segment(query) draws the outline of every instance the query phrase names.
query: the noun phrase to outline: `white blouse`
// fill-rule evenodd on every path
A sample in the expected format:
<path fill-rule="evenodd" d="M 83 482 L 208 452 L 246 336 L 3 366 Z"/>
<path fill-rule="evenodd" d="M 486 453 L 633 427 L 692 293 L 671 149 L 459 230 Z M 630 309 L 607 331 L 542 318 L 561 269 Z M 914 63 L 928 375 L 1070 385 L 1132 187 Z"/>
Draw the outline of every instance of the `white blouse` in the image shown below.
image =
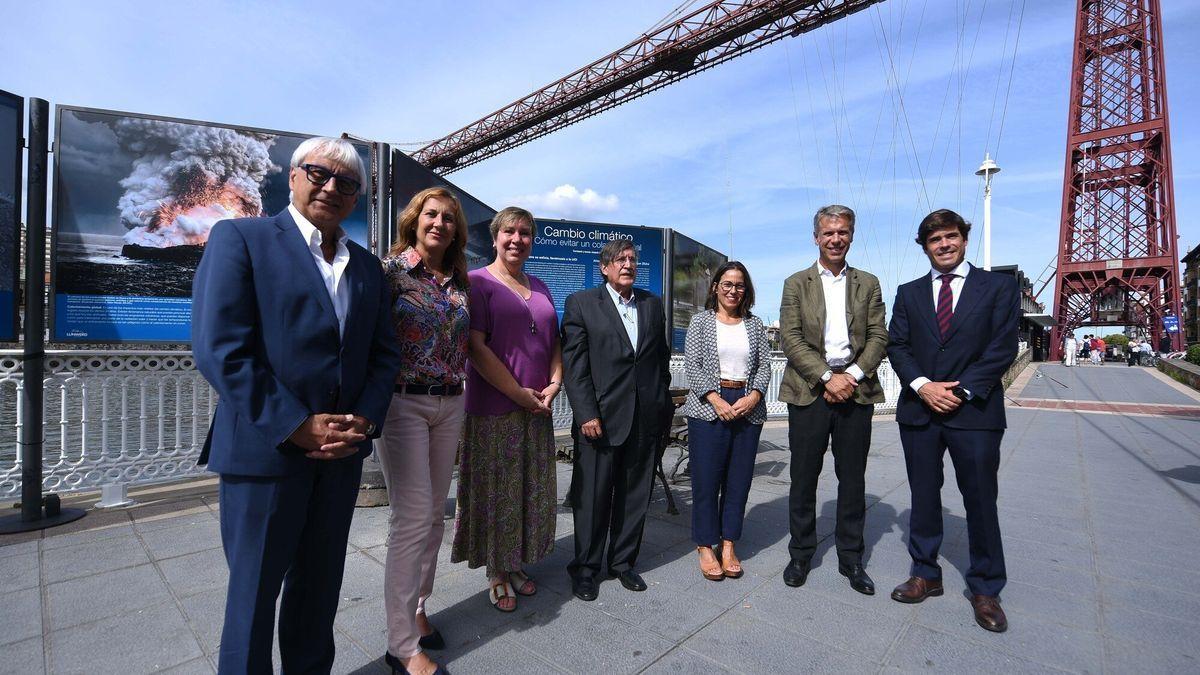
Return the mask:
<path fill-rule="evenodd" d="M 720 379 L 743 381 L 747 380 L 749 372 L 749 340 L 744 321 L 740 321 L 736 324 L 730 325 L 716 320 L 717 349 L 720 366 Z"/>

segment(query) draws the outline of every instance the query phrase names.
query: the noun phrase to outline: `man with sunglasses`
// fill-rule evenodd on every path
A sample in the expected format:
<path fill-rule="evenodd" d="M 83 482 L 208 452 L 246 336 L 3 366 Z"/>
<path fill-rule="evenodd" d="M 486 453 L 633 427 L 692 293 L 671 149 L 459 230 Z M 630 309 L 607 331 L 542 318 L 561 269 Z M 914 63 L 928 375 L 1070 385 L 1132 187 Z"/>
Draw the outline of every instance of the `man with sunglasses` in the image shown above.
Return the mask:
<path fill-rule="evenodd" d="M 788 362 L 778 398 L 788 404 L 791 484 L 789 499 L 791 540 L 789 544 L 790 560 L 782 577 L 788 586 L 804 585 L 816 547 L 816 488 L 827 448 L 831 447 L 838 484 L 835 536 L 839 573 L 847 577 L 854 591 L 874 595 L 874 585 L 864 568 L 865 474 L 874 404 L 884 402 L 884 393 L 876 372 L 885 354 L 888 336 L 880 285 L 876 276 L 848 265 L 846 258 L 854 237 L 855 214 L 848 206 L 832 205 L 820 208 L 813 217 L 813 238 L 819 252 L 818 262 L 786 279 L 780 309 L 780 331 L 783 350 Z"/>
<path fill-rule="evenodd" d="M 334 659 L 333 621 L 339 598 L 347 539 L 360 479 L 362 461 L 385 418 L 400 360 L 390 316 L 390 297 L 379 260 L 348 237 L 340 225 L 353 211 L 367 176 L 355 146 L 342 139 L 316 138 L 303 141 L 292 156 L 289 178 L 291 204 L 276 216 L 222 221 L 213 226 L 194 280 L 192 338 L 196 365 L 220 396 L 200 462 L 218 474 L 222 542 L 230 574 L 218 665 L 221 673 L 270 672 L 276 600 L 280 593 L 279 643 L 283 672 L 330 672 Z"/>

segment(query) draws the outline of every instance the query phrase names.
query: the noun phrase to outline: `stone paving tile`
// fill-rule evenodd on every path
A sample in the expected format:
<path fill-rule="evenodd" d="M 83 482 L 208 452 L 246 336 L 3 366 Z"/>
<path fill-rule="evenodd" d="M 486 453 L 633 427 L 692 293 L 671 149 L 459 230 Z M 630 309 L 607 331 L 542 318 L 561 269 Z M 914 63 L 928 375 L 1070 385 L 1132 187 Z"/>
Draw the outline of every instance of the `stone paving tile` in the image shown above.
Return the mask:
<path fill-rule="evenodd" d="M 38 637 L 11 644 L 5 645 L 2 650 L 3 656 L 0 660 L 0 675 L 31 675 L 45 673 L 45 667 L 43 641 L 42 637 Z"/>
<path fill-rule="evenodd" d="M 50 636 L 54 672 L 66 673 L 111 673 L 115 674 L 146 673 L 178 665 L 204 656 L 184 618 L 172 601 L 159 605 L 104 619 L 98 622 L 53 632 Z"/>
<path fill-rule="evenodd" d="M 771 584 L 759 588 L 747 598 L 738 611 L 744 611 L 755 619 L 792 633 L 805 636 L 877 663 L 881 662 L 891 645 L 904 627 L 904 622 L 897 620 L 896 613 L 909 614 L 907 607 L 892 608 L 887 605 L 898 605 L 884 595 L 872 597 L 878 607 L 866 608 L 846 603 L 824 593 L 787 589 L 788 593 L 783 593 L 778 585 Z"/>
<path fill-rule="evenodd" d="M 44 583 L 50 583 L 97 574 L 111 570 L 143 564 L 149 562 L 145 549 L 136 536 L 130 532 L 97 541 L 69 546 L 54 550 L 54 554 L 43 552 Z"/>
<path fill-rule="evenodd" d="M 1191 588 L 1184 591 L 1177 587 L 1166 588 L 1133 582 L 1123 579 L 1104 577 L 1100 583 L 1100 591 L 1105 603 L 1112 607 L 1113 612 L 1121 611 L 1117 607 L 1126 607 L 1183 621 L 1200 622 L 1200 589 Z"/>
<path fill-rule="evenodd" d="M 211 675 L 217 671 L 206 657 L 201 657 L 166 669 L 158 672 L 171 675 Z"/>
<path fill-rule="evenodd" d="M 1104 630 L 1105 634 L 1127 640 L 1160 647 L 1168 650 L 1186 645 L 1194 649 L 1196 637 L 1200 632 L 1200 621 L 1187 621 L 1119 606 L 1108 605 L 1102 608 Z"/>
<path fill-rule="evenodd" d="M 140 534 L 146 547 L 155 560 L 163 560 L 188 554 L 221 547 L 220 525 L 216 519 L 202 516 L 197 516 L 203 519 L 193 524 L 155 530 Z"/>
<path fill-rule="evenodd" d="M 957 673 L 991 673 L 1006 674 L 1020 672 L 1047 672 L 1051 670 L 1047 666 L 1014 655 L 1001 649 L 971 641 L 918 624 L 912 624 L 898 641 L 886 665 L 898 668 L 901 672 L 924 671 L 935 671 Z"/>
<path fill-rule="evenodd" d="M 1016 617 L 1029 616 L 1042 618 L 1089 631 L 1098 631 L 1100 627 L 1100 599 L 1098 595 L 1070 590 L 1055 590 L 1031 585 L 1018 580 L 1009 579 L 1002 593 L 1002 597 L 1006 614 Z"/>
<path fill-rule="evenodd" d="M 4 540 L 0 540 L 0 559 L 18 555 L 22 555 L 36 553 L 39 547 L 39 542 L 35 540 L 23 541 L 15 543 L 8 543 L 7 536 Z"/>
<path fill-rule="evenodd" d="M 347 607 L 379 596 L 383 587 L 384 571 L 383 565 L 376 560 L 361 553 L 356 553 L 347 556 L 343 576 L 339 605 L 339 609 Z"/>
<path fill-rule="evenodd" d="M 0 624 L 3 628 L 0 632 L 0 645 L 6 645 L 42 635 L 42 620 L 41 593 L 39 588 L 35 587 L 0 595 Z"/>
<path fill-rule="evenodd" d="M 586 673 L 608 670 L 616 672 L 632 672 L 647 666 L 674 646 L 673 643 L 644 631 L 632 630 L 630 624 L 613 618 L 595 610 L 586 603 L 575 601 L 557 606 L 552 614 L 535 613 L 528 616 L 522 625 L 514 628 L 508 635 L 510 639 L 551 663 L 562 664 L 573 671 Z M 581 635 L 589 636 L 587 640 L 580 640 Z"/>
<path fill-rule="evenodd" d="M 147 532 L 181 526 L 208 522 L 216 520 L 215 514 L 201 500 L 195 499 L 183 504 L 164 504 L 162 510 L 149 511 L 135 510 L 132 514 L 136 529 L 141 532 Z"/>
<path fill-rule="evenodd" d="M 500 637 L 482 642 L 463 644 L 434 654 L 433 658 L 440 664 L 449 664 L 455 673 L 508 673 L 557 674 L 567 672 L 593 673 L 604 669 L 602 664 L 596 664 L 596 669 L 590 668 L 576 670 L 571 667 L 575 663 L 571 658 L 560 662 L 558 666 L 552 664 L 517 640 L 509 637 Z"/>
<path fill-rule="evenodd" d="M 1104 651 L 1109 671 L 1115 673 L 1193 673 L 1200 672 L 1200 659 L 1193 648 L 1184 649 L 1179 646 L 1165 648 L 1155 644 L 1149 644 L 1110 637 L 1105 640 Z"/>
<path fill-rule="evenodd" d="M 170 594 L 154 566 L 146 564 L 52 584 L 47 587 L 51 630 L 56 630 L 94 621 L 116 615 L 121 615 L 170 600 Z"/>
<path fill-rule="evenodd" d="M 723 673 L 735 673 L 739 671 L 729 669 L 701 655 L 682 647 L 676 647 L 651 665 L 642 672 L 648 675 L 717 675 Z"/>
<path fill-rule="evenodd" d="M 39 555 L 36 551 L 0 558 L 0 593 L 4 593 L 38 586 L 40 577 L 39 570 Z"/>
<path fill-rule="evenodd" d="M 177 597 L 182 597 L 213 588 L 224 588 L 228 580 L 228 571 L 223 549 L 217 548 L 171 558 L 157 563 L 160 570 Z"/>
<path fill-rule="evenodd" d="M 915 621 L 919 624 L 962 639 L 1005 651 L 1015 656 L 1059 669 L 1101 673 L 1103 669 L 1102 636 L 1097 632 L 1048 621 L 1046 617 L 1039 617 L 1015 611 L 1009 615 L 1009 630 L 1002 634 L 986 632 L 975 623 L 972 608 L 965 598 L 953 597 L 946 603 L 939 603 L 941 611 L 920 611 Z M 1011 601 L 1005 596 L 1006 615 Z M 935 609 L 931 604 L 928 610 Z"/>
<path fill-rule="evenodd" d="M 198 637 L 204 653 L 210 655 L 215 653 L 220 643 L 222 628 L 226 595 L 226 589 L 222 587 L 198 593 L 180 600 L 189 625 Z"/>
<path fill-rule="evenodd" d="M 876 670 L 878 665 L 861 657 L 812 639 L 789 632 L 755 618 L 744 609 L 738 608 L 725 614 L 720 621 L 714 622 L 685 642 L 684 647 L 719 663 L 725 668 L 754 673 L 778 672 L 785 669 L 789 672 L 818 673 L 840 672 L 859 673 Z"/>
<path fill-rule="evenodd" d="M 128 522 L 128 518 L 124 517 L 121 521 L 93 529 L 69 532 L 56 528 L 45 532 L 46 536 L 41 543 L 42 551 L 48 551 L 86 543 L 92 543 L 117 537 L 132 537 L 134 531 L 133 526 Z M 74 523 L 85 523 L 92 518 L 92 512 L 88 515 Z"/>

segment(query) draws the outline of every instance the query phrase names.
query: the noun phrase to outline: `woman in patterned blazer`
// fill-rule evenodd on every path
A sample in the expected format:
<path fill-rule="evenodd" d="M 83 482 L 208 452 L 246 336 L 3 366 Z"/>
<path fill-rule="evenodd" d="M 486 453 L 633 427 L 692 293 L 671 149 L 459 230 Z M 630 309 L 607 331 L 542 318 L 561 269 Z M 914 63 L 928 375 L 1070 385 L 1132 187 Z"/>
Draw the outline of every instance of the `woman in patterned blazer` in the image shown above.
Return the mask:
<path fill-rule="evenodd" d="M 754 302 L 754 292 L 749 272 L 741 262 L 729 261 L 717 269 L 710 284 L 704 312 L 692 316 L 684 348 L 689 391 L 682 413 L 688 418 L 690 471 L 693 489 L 692 536 L 698 548 L 702 576 L 712 581 L 742 577 L 743 571 L 733 545 L 739 539 L 762 426 L 766 418 L 765 394 L 770 381 L 769 348 L 764 324 L 750 312 Z M 720 543 L 719 559 L 712 548 Z"/>

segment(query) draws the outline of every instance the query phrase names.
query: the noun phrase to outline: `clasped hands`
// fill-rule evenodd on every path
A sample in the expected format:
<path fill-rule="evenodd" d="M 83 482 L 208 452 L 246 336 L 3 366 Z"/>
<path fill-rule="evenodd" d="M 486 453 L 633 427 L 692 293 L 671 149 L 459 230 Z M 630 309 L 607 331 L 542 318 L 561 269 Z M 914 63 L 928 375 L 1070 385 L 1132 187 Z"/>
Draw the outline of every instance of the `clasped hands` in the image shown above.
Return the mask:
<path fill-rule="evenodd" d="M 540 391 L 527 387 L 522 387 L 516 390 L 510 397 L 516 404 L 533 413 L 547 416 L 552 414 L 551 403 L 560 390 L 560 384 L 551 383 L 547 387 Z"/>
<path fill-rule="evenodd" d="M 762 398 L 762 393 L 756 389 L 751 391 L 731 404 L 726 401 L 715 391 L 710 392 L 706 395 L 706 399 L 713 407 L 719 419 L 726 422 L 733 421 L 748 415 Z"/>
<path fill-rule="evenodd" d="M 930 382 L 923 384 L 918 391 L 918 395 L 927 406 L 935 412 L 945 414 L 955 411 L 963 402 L 951 390 L 960 384 L 958 381 L 948 382 Z"/>
<path fill-rule="evenodd" d="M 366 418 L 348 413 L 346 414 L 312 414 L 288 437 L 288 441 L 306 451 L 305 456 L 312 459 L 333 460 L 349 456 L 358 451 L 357 444 L 367 438 L 367 429 L 371 424 Z"/>
<path fill-rule="evenodd" d="M 824 389 L 823 396 L 826 401 L 830 403 L 837 403 L 844 402 L 852 398 L 859 383 L 852 375 L 844 372 L 832 374 L 830 380 L 824 383 Z"/>

